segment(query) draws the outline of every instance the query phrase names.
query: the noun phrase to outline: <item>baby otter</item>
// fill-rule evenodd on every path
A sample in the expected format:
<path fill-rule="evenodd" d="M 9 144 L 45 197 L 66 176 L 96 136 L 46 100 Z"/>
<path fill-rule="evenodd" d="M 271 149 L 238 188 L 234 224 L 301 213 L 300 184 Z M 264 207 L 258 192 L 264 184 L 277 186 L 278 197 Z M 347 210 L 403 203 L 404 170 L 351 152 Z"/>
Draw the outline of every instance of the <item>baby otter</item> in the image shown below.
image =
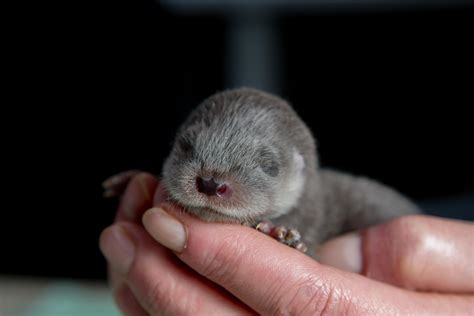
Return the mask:
<path fill-rule="evenodd" d="M 287 102 L 276 96 L 250 88 L 241 88 L 216 93 L 201 103 L 190 115 L 178 131 L 172 150 L 163 167 L 162 182 L 172 200 L 191 213 L 207 221 L 231 222 L 254 225 L 264 220 L 270 220 L 278 226 L 274 227 L 265 222 L 257 227 L 262 231 L 300 250 L 306 247 L 300 241 L 299 231 L 312 253 L 318 244 L 336 235 L 352 230 L 360 229 L 401 215 L 419 212 L 412 202 L 393 190 L 372 180 L 343 173 L 319 168 L 314 139 L 309 129 Z M 298 230 L 288 230 L 281 224 Z M 110 193 L 111 187 L 106 185 Z"/>

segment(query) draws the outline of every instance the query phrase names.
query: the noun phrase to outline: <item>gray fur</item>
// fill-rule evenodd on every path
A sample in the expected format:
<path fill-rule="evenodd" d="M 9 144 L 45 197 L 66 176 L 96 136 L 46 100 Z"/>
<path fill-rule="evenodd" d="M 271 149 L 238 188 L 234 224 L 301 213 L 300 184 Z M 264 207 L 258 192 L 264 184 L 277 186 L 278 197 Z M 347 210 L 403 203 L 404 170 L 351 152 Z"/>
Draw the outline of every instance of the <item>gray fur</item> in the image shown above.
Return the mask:
<path fill-rule="evenodd" d="M 172 150 L 163 167 L 163 183 L 173 200 L 185 207 L 188 211 L 207 221 L 239 222 L 245 224 L 254 224 L 263 218 L 300 230 L 310 249 L 327 239 L 343 232 L 361 228 L 404 214 L 419 212 L 415 205 L 393 190 L 367 178 L 355 177 L 339 172 L 319 168 L 314 138 L 308 128 L 286 101 L 272 95 L 250 88 L 240 88 L 215 94 L 207 99 L 192 112 L 179 130 Z M 210 177 L 230 183 L 234 191 L 231 198 L 209 197 L 199 193 L 195 188 L 196 176 Z"/>

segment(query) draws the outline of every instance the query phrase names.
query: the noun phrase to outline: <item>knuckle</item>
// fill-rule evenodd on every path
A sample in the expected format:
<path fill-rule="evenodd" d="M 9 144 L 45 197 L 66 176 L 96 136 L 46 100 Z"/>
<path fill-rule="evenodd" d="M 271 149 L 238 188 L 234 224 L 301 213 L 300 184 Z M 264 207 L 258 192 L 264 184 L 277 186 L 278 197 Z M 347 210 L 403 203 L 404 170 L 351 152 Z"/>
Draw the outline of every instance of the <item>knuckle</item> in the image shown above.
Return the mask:
<path fill-rule="evenodd" d="M 269 306 L 273 306 L 268 314 L 281 315 L 315 315 L 338 314 L 338 311 L 345 311 L 346 302 L 344 293 L 339 289 L 316 278 L 311 277 L 297 283 L 289 289 L 280 287 L 280 290 L 273 294 Z"/>
<path fill-rule="evenodd" d="M 196 309 L 199 305 L 195 298 L 180 287 L 176 282 L 172 282 L 167 278 L 166 280 L 152 284 L 149 288 L 145 298 L 146 310 L 152 315 L 189 315 L 196 314 Z"/>
<path fill-rule="evenodd" d="M 162 281 L 157 280 L 150 285 L 144 299 L 144 304 L 147 304 L 146 309 L 153 315 L 157 315 L 166 314 L 173 301 L 171 294 L 172 292 L 168 285 L 165 285 L 165 282 L 160 282 Z"/>

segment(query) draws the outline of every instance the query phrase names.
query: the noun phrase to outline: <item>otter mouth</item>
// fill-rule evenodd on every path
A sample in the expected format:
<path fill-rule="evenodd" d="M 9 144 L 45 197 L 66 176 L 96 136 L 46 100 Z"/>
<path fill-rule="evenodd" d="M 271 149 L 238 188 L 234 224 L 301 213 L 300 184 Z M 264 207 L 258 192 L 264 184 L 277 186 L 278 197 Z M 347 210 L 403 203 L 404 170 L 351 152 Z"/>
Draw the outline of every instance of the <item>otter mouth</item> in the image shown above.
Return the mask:
<path fill-rule="evenodd" d="M 233 223 L 242 223 L 242 218 L 237 217 L 218 210 L 209 206 L 197 206 L 186 204 L 181 202 L 176 199 L 172 198 L 170 202 L 171 202 L 188 213 L 206 221 L 212 222 Z"/>
<path fill-rule="evenodd" d="M 214 219 L 218 216 L 218 220 L 211 220 L 214 221 L 225 222 L 229 223 L 231 222 L 235 223 L 237 222 L 241 223 L 242 219 L 222 212 L 212 208 L 208 207 L 199 207 L 201 208 L 196 208 L 197 213 L 204 215 L 205 216 L 199 216 L 205 219 L 209 216 L 206 215 L 211 215 L 212 219 Z"/>

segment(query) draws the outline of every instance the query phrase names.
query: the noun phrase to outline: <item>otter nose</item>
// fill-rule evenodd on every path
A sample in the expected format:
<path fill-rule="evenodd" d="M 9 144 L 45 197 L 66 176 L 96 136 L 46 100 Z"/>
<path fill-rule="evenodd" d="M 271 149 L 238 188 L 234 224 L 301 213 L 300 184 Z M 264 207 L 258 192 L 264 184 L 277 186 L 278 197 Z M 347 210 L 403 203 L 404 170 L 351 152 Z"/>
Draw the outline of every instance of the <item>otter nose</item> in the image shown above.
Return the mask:
<path fill-rule="evenodd" d="M 196 186 L 198 191 L 205 194 L 209 196 L 215 195 L 219 195 L 223 194 L 227 190 L 227 186 L 225 184 L 221 184 L 217 182 L 215 182 L 214 178 L 204 179 L 200 177 L 196 177 Z"/>

